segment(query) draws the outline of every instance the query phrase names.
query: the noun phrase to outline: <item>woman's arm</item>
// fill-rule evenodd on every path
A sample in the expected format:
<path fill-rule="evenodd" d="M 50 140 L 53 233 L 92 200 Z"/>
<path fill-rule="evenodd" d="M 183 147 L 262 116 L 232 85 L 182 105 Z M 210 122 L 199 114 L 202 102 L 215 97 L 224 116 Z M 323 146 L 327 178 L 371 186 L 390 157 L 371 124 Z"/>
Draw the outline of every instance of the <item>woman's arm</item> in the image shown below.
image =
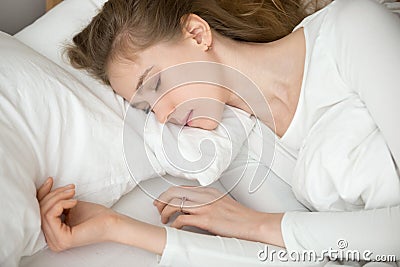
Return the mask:
<path fill-rule="evenodd" d="M 185 267 L 207 266 L 211 267 L 228 266 L 265 266 L 274 259 L 272 266 L 295 266 L 292 261 L 276 264 L 276 255 L 266 254 L 272 251 L 279 252 L 281 248 L 260 243 L 232 238 L 197 234 L 168 227 L 163 228 L 148 224 L 117 213 L 110 209 L 97 204 L 72 200 L 74 194 L 73 185 L 59 188 L 51 191 L 53 182 L 51 178 L 38 190 L 37 197 L 40 203 L 43 230 L 49 247 L 54 251 L 60 251 L 75 247 L 108 241 L 116 242 L 144 249 L 162 256 L 160 264 L 164 266 Z M 246 222 L 247 217 L 252 214 L 257 216 L 257 212 L 243 207 L 241 215 L 242 222 Z M 248 228 L 247 224 L 240 224 L 242 234 L 250 229 L 253 237 L 257 229 Z M 236 208 L 228 199 L 226 207 Z M 222 226 L 229 228 L 234 222 L 230 221 Z M 276 225 L 280 224 L 281 217 L 277 217 Z M 320 263 L 306 265 L 309 266 L 320 266 Z M 268 218 L 260 216 L 268 221 L 273 221 Z M 61 218 L 63 213 L 65 217 L 65 222 Z M 205 187 L 199 190 L 208 191 Z M 256 239 L 260 239 L 260 231 Z M 251 212 L 247 216 L 245 212 Z"/>
<path fill-rule="evenodd" d="M 162 255 L 166 242 L 166 232 L 165 228 L 142 222 L 121 214 L 117 214 L 116 219 L 113 224 L 110 230 L 110 241 L 128 245 L 147 250 L 156 254 Z"/>
<path fill-rule="evenodd" d="M 397 260 L 400 260 L 400 206 L 396 206 L 373 210 L 366 210 L 347 212 L 286 212 L 282 221 L 282 230 L 286 246 L 289 251 L 297 251 L 312 250 L 319 254 L 330 248 L 340 251 L 339 242 L 343 240 L 342 244 L 347 244 L 346 249 L 359 251 L 361 254 L 365 251 L 372 251 L 371 259 L 378 255 L 395 255 Z"/>
<path fill-rule="evenodd" d="M 400 68 L 400 21 L 399 17 L 387 10 L 384 6 L 372 1 L 359 0 L 357 1 L 345 1 L 341 2 L 343 8 L 338 13 L 335 23 L 335 36 L 337 36 L 336 52 L 337 64 L 345 82 L 360 96 L 383 135 L 386 141 L 394 159 L 398 167 L 400 163 L 400 78 L 399 74 Z"/>
<path fill-rule="evenodd" d="M 98 204 L 86 202 L 82 202 L 72 199 L 75 193 L 73 184 L 52 190 L 53 181 L 50 177 L 38 190 L 37 195 L 40 205 L 42 228 L 46 238 L 49 248 L 55 251 L 62 251 L 70 248 L 82 246 L 100 242 L 111 241 L 134 246 L 161 255 L 165 246 L 166 240 L 166 232 L 164 228 L 142 222 L 116 212 L 110 209 Z M 65 221 L 61 218 L 65 215 Z"/>
<path fill-rule="evenodd" d="M 161 220 L 165 225 L 175 213 L 180 213 L 172 223 L 171 227 L 180 229 L 185 226 L 192 226 L 197 227 L 219 236 L 231 237 L 250 241 L 254 241 L 277 246 L 285 247 L 280 227 L 283 213 L 264 213 L 253 210 L 242 205 L 227 195 L 214 188 L 208 187 L 186 187 L 180 186 L 170 188 L 159 196 L 154 202 L 161 216 Z"/>

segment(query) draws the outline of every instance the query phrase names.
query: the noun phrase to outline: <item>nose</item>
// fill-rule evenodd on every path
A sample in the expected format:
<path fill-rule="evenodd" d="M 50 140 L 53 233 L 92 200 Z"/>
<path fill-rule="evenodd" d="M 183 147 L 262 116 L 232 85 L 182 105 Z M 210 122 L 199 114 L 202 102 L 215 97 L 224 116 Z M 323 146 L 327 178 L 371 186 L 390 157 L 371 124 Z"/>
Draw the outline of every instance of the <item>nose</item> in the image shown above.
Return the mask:
<path fill-rule="evenodd" d="M 168 121 L 169 116 L 173 111 L 173 109 L 168 109 L 164 108 L 161 106 L 156 105 L 153 109 L 153 111 L 155 114 L 157 121 L 164 124 L 165 123 Z"/>
<path fill-rule="evenodd" d="M 164 124 L 165 122 L 166 124 L 167 118 L 168 117 L 163 114 L 160 114 L 160 112 L 157 112 L 156 109 L 153 109 L 154 112 L 156 117 L 157 121 Z"/>

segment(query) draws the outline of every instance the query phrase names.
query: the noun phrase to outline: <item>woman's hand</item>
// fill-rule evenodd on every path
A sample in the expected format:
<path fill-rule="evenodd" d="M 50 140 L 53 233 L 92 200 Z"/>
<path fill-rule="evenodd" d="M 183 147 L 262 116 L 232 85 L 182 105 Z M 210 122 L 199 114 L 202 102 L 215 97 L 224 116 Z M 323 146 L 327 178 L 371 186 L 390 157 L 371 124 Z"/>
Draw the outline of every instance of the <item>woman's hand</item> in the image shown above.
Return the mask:
<path fill-rule="evenodd" d="M 52 190 L 53 181 L 50 177 L 37 191 L 37 198 L 39 202 L 41 215 L 42 227 L 47 242 L 50 249 L 57 252 L 71 248 L 109 240 L 110 236 L 109 234 L 117 217 L 114 211 L 101 205 L 86 202 L 82 202 L 72 199 L 75 193 L 74 185 L 69 185 Z M 64 215 L 66 220 L 61 220 Z"/>
<path fill-rule="evenodd" d="M 261 242 L 284 247 L 280 224 L 284 213 L 262 213 L 248 208 L 242 205 L 227 195 L 213 188 L 203 187 L 171 187 L 157 198 L 154 203 L 160 213 L 162 222 L 167 223 L 172 215 L 178 212 L 182 212 L 170 226 L 180 229 L 184 226 L 194 226 L 208 231 L 217 235 Z"/>

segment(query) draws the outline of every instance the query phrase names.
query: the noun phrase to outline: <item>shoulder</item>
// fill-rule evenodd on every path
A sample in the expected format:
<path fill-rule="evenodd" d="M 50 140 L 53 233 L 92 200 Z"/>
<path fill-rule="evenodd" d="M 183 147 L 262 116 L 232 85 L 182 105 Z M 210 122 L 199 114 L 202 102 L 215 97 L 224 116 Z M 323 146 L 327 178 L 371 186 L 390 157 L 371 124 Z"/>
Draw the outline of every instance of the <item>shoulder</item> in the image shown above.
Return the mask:
<path fill-rule="evenodd" d="M 357 60 L 367 55 L 372 61 L 374 57 L 378 57 L 382 51 L 388 49 L 392 51 L 392 46 L 397 46 L 400 35 L 400 21 L 399 17 L 390 11 L 383 5 L 374 0 L 335 0 L 332 4 L 327 20 L 330 20 L 325 24 L 329 25 L 325 29 L 326 34 L 328 34 L 333 45 L 332 49 L 336 57 L 340 62 L 344 62 L 348 65 Z"/>
<path fill-rule="evenodd" d="M 337 36 L 337 34 L 351 35 L 345 37 L 353 39 L 358 33 L 368 33 L 362 30 L 371 26 L 375 27 L 385 25 L 387 19 L 400 21 L 397 16 L 391 13 L 384 5 L 380 4 L 375 0 L 335 0 L 324 8 L 305 18 L 295 29 L 299 28 L 301 26 L 306 26 L 316 33 L 324 35 L 330 35 L 333 33 L 339 38 L 344 36 Z"/>
<path fill-rule="evenodd" d="M 383 5 L 378 3 L 378 1 L 374 0 L 336 0 L 332 3 L 335 7 L 335 11 L 337 12 L 337 15 L 347 16 L 352 15 L 359 15 L 364 16 L 367 14 L 376 12 L 379 10 L 386 9 Z"/>
<path fill-rule="evenodd" d="M 347 38 L 354 39 L 362 35 L 372 35 L 379 34 L 375 37 L 378 37 L 380 32 L 388 26 L 394 26 L 398 27 L 400 21 L 396 15 L 391 12 L 383 5 L 373 0 L 335 0 L 332 6 L 330 17 L 334 22 L 335 28 L 337 34 L 344 34 Z"/>

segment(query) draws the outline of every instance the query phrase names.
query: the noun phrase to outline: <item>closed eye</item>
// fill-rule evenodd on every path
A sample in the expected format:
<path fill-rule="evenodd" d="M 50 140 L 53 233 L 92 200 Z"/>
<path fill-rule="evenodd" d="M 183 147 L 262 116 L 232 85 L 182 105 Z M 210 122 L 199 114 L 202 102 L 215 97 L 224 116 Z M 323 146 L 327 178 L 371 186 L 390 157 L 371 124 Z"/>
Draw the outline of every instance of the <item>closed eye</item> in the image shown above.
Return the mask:
<path fill-rule="evenodd" d="M 143 84 L 141 84 L 137 90 L 138 92 L 138 94 L 143 95 L 147 93 L 145 92 L 157 92 L 160 86 L 161 82 L 161 80 L 160 75 L 158 75 L 154 77 L 147 81 Z"/>
<path fill-rule="evenodd" d="M 146 108 L 142 109 L 145 113 L 145 114 L 149 114 L 151 110 L 151 106 L 149 104 Z"/>
<path fill-rule="evenodd" d="M 161 78 L 159 77 L 156 85 L 154 89 L 155 92 L 157 92 L 160 86 L 161 82 Z"/>
<path fill-rule="evenodd" d="M 143 101 L 141 102 L 140 102 L 132 104 L 131 105 L 133 108 L 143 110 L 147 115 L 151 110 L 151 106 L 148 102 L 144 101 Z"/>

